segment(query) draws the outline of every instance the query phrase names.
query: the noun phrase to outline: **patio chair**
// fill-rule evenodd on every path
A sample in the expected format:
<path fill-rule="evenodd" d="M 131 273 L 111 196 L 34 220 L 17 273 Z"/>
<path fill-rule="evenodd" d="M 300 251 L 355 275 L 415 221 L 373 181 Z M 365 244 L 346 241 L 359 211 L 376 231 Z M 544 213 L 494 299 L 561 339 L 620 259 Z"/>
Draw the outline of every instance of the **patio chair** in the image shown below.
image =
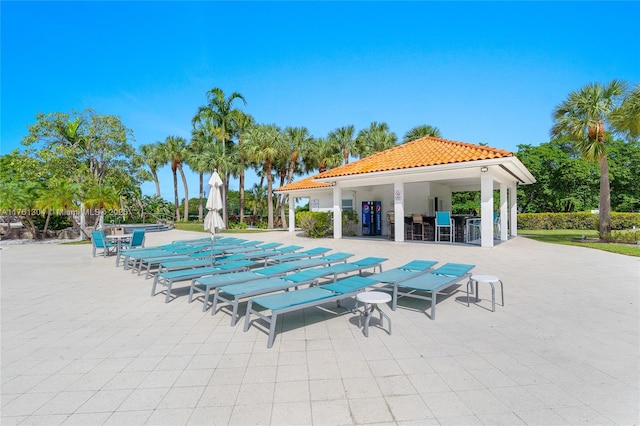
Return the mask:
<path fill-rule="evenodd" d="M 193 293 L 203 293 L 203 305 L 202 312 L 206 311 L 209 303 L 211 291 L 220 286 L 247 282 L 262 279 L 282 276 L 295 271 L 302 271 L 308 268 L 325 265 L 332 265 L 339 262 L 346 262 L 347 258 L 353 256 L 352 254 L 339 252 L 334 254 L 319 258 L 297 260 L 289 262 L 285 262 L 249 271 L 213 276 L 202 277 L 192 280 L 191 285 L 189 299 L 190 304 L 193 299 Z"/>
<path fill-rule="evenodd" d="M 372 268 L 374 273 L 377 267 L 381 273 L 382 271 L 382 263 L 389 259 L 374 257 L 368 257 L 359 260 L 342 264 L 337 264 L 326 267 L 320 268 L 309 269 L 302 271 L 297 274 L 302 280 L 319 279 L 329 277 L 334 283 L 337 279 L 339 274 L 347 274 L 357 271 L 359 275 L 366 269 Z"/>
<path fill-rule="evenodd" d="M 315 257 L 324 255 L 324 254 L 332 249 L 324 247 L 317 247 L 304 251 L 284 254 L 265 258 L 265 266 L 267 266 L 267 263 L 279 263 L 289 261 Z"/>
<path fill-rule="evenodd" d="M 115 254 L 117 249 L 117 244 L 107 241 L 104 231 L 100 230 L 91 231 L 91 236 L 93 257 L 96 257 L 97 250 L 102 249 L 102 256 L 106 257 L 111 254 Z"/>
<path fill-rule="evenodd" d="M 378 284 L 374 278 L 357 276 L 351 276 L 333 283 L 280 293 L 257 297 L 248 301 L 244 327 L 244 331 L 248 331 L 251 324 L 251 314 L 268 323 L 269 327 L 267 347 L 271 349 L 273 345 L 278 317 L 286 313 L 291 312 L 332 302 L 338 302 L 343 299 L 349 298 L 371 286 Z M 254 307 L 259 306 L 272 312 L 269 317 Z"/>
<path fill-rule="evenodd" d="M 425 223 L 421 214 L 412 214 L 411 238 L 413 240 L 425 240 L 426 228 L 427 224 Z"/>
<path fill-rule="evenodd" d="M 393 283 L 385 283 L 392 288 L 392 310 L 396 310 L 398 298 L 405 297 L 431 301 L 431 320 L 435 320 L 437 300 L 437 295 L 471 275 L 470 271 L 476 266 L 468 264 L 446 263 L 438 268 L 410 279 L 405 280 Z"/>
<path fill-rule="evenodd" d="M 121 250 L 128 250 L 133 249 L 140 248 L 144 247 L 145 237 L 145 229 L 134 229 L 131 237 L 129 241 L 122 243 Z M 116 258 L 116 266 L 119 266 L 120 257 L 123 254 L 119 251 Z"/>
<path fill-rule="evenodd" d="M 158 284 L 166 287 L 165 304 L 171 300 L 171 292 L 173 284 L 177 282 L 186 281 L 205 276 L 212 276 L 220 274 L 231 273 L 243 271 L 247 271 L 258 263 L 248 260 L 240 260 L 233 262 L 225 263 L 215 266 L 203 267 L 181 270 L 160 273 L 155 276 L 151 292 L 152 297 L 156 295 L 156 289 Z"/>
<path fill-rule="evenodd" d="M 186 269 L 201 266 L 212 266 L 220 256 L 224 257 L 239 250 L 254 250 L 257 245 L 262 243 L 259 241 L 248 241 L 240 244 L 231 244 L 227 247 L 218 245 L 212 247 L 210 244 L 205 246 L 199 246 L 200 250 L 189 252 L 171 253 L 161 256 L 151 256 L 144 259 L 140 259 L 137 270 L 139 276 L 144 268 L 146 271 L 145 277 L 148 278 L 151 274 L 151 269 L 155 267 L 159 268 L 159 272 L 173 270 Z M 274 243 L 269 243 L 268 247 L 272 247 L 271 244 L 273 244 L 277 247 L 280 243 Z"/>
<path fill-rule="evenodd" d="M 455 228 L 453 219 L 449 211 L 437 211 L 436 214 L 435 225 L 435 229 L 436 241 L 442 241 L 442 234 L 444 230 L 450 242 L 454 242 Z"/>
<path fill-rule="evenodd" d="M 248 282 L 223 286 L 216 288 L 213 297 L 212 316 L 217 312 L 217 306 L 218 302 L 224 302 L 232 305 L 232 311 L 231 326 L 235 325 L 238 315 L 238 310 L 239 302 L 243 299 L 255 296 L 294 288 L 297 290 L 299 286 L 317 284 L 319 278 L 306 274 L 305 271 L 274 278 L 271 278 Z M 374 275 L 379 282 L 390 283 L 396 282 L 413 277 L 430 270 L 437 262 L 431 261 L 414 260 L 402 266 Z"/>

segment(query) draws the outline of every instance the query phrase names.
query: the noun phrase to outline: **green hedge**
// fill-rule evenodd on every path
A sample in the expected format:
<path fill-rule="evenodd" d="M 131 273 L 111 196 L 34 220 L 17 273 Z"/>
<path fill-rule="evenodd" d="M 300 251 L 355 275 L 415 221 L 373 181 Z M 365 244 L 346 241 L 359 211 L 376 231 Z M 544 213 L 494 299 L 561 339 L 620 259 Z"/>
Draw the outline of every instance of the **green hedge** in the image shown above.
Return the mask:
<path fill-rule="evenodd" d="M 576 212 L 574 213 L 524 213 L 518 214 L 518 229 L 543 230 L 556 230 L 563 229 L 586 230 L 598 230 L 599 220 L 598 214 L 593 214 L 589 212 Z M 619 213 L 613 212 L 611 215 L 612 230 L 626 230 L 634 228 L 632 227 L 640 228 L 640 213 Z"/>

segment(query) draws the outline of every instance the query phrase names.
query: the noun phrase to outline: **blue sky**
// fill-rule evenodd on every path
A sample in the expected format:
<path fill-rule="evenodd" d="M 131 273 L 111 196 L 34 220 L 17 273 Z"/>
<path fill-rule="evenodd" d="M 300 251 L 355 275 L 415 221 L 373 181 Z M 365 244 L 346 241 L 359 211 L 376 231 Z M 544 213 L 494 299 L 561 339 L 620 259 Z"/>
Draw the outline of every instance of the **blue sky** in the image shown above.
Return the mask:
<path fill-rule="evenodd" d="M 519 144 L 537 145 L 548 140 L 552 109 L 574 90 L 592 82 L 606 83 L 615 78 L 640 84 L 640 2 L 127 2 L 28 2 L 1 1 L 1 154 L 18 147 L 38 112 L 67 112 L 91 108 L 100 114 L 117 115 L 134 133 L 134 145 L 164 140 L 169 134 L 190 138 L 192 118 L 198 107 L 206 102 L 205 93 L 213 87 L 243 94 L 248 103 L 243 109 L 255 117 L 257 123 L 307 127 L 314 136 L 321 138 L 337 127 L 353 124 L 358 132 L 374 121 L 387 123 L 400 139 L 411 128 L 425 123 L 439 128 L 444 138 L 516 151 Z M 160 174 L 163 198 L 172 199 L 172 180 L 168 166 Z M 197 195 L 196 174 L 189 174 L 190 197 Z M 149 195 L 155 191 L 152 183 L 145 183 L 142 191 Z"/>

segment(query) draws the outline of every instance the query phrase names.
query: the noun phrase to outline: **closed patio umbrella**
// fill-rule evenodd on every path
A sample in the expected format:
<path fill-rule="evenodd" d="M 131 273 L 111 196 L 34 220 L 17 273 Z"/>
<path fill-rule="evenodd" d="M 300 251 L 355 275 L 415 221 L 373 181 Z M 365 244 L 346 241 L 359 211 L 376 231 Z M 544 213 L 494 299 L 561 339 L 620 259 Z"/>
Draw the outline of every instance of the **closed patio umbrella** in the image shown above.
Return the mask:
<path fill-rule="evenodd" d="M 218 211 L 223 208 L 221 193 L 221 190 L 223 183 L 217 171 L 214 171 L 211 176 L 208 182 L 210 187 L 206 205 L 208 212 L 204 220 L 204 229 L 209 231 L 214 235 L 216 230 L 220 230 L 225 228 L 224 222 Z"/>

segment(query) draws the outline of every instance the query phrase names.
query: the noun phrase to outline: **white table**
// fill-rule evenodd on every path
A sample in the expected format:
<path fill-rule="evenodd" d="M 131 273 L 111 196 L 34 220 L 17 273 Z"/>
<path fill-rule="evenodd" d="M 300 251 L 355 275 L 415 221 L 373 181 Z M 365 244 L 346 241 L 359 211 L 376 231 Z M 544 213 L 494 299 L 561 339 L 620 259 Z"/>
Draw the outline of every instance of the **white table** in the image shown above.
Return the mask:
<path fill-rule="evenodd" d="M 363 318 L 364 320 L 364 333 L 368 338 L 368 330 L 370 321 L 374 311 L 377 310 L 380 314 L 380 326 L 383 327 L 383 318 L 386 318 L 389 324 L 389 328 L 388 332 L 391 336 L 391 320 L 377 305 L 391 301 L 391 295 L 385 292 L 373 291 L 364 291 L 366 292 L 361 292 L 356 295 L 356 300 L 360 302 L 364 303 L 364 310 L 359 318 L 359 327 Z"/>
<path fill-rule="evenodd" d="M 467 286 L 467 304 L 469 307 L 469 289 L 473 290 L 473 285 L 475 282 L 475 298 L 477 303 L 479 300 L 479 293 L 478 284 L 481 282 L 485 283 L 489 283 L 491 287 L 492 307 L 492 312 L 495 312 L 495 288 L 494 284 L 499 282 L 501 287 L 502 305 L 504 307 L 504 297 L 503 282 L 497 276 L 489 275 L 472 275 L 469 279 Z"/>
<path fill-rule="evenodd" d="M 122 246 L 123 241 L 125 241 L 130 240 L 131 236 L 132 235 L 128 235 L 125 234 L 121 235 L 106 235 L 106 239 L 109 240 L 115 240 L 117 245 L 116 244 L 117 250 L 117 254 L 119 257 Z"/>

